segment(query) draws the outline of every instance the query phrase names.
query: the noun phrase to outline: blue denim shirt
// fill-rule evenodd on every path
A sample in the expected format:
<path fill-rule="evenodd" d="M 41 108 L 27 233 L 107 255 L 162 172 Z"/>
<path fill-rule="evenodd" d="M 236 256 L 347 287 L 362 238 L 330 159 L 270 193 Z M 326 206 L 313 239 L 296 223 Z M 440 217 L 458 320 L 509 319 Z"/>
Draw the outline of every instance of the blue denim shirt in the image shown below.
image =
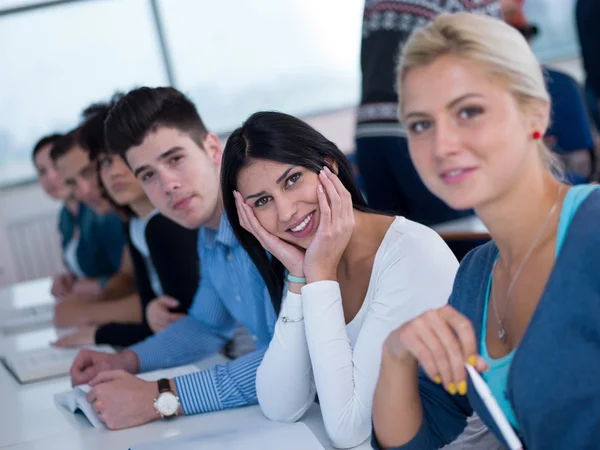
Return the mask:
<path fill-rule="evenodd" d="M 123 222 L 114 214 L 99 215 L 84 204 L 80 204 L 77 216 L 73 217 L 64 206 L 60 213 L 59 228 L 62 238 L 62 247 L 63 251 L 72 238 L 76 228 L 79 227 L 79 244 L 77 250 L 77 259 L 83 273 L 88 277 L 100 278 L 102 282 L 109 278 L 119 270 L 123 251 L 126 241 Z"/>

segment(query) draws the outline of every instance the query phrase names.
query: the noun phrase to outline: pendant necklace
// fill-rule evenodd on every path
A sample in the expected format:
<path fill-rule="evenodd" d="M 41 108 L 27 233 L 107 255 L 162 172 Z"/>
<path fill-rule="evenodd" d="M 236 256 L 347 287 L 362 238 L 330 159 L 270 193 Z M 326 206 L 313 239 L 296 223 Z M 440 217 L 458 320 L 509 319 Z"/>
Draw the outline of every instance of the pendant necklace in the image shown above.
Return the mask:
<path fill-rule="evenodd" d="M 492 281 L 491 296 L 491 300 L 496 321 L 498 325 L 497 337 L 504 345 L 506 342 L 506 334 L 504 326 L 504 322 L 507 310 L 508 303 L 512 289 L 522 270 L 526 262 L 533 252 L 548 226 L 553 215 L 557 208 L 559 202 L 560 194 L 562 190 L 562 185 L 559 184 L 556 200 L 548 214 L 546 219 L 536 238 L 521 261 L 514 275 L 510 281 L 504 300 L 504 309 L 501 317 L 497 310 L 494 292 L 493 283 Z M 494 262 L 492 269 L 492 280 L 493 276 L 499 257 Z"/>

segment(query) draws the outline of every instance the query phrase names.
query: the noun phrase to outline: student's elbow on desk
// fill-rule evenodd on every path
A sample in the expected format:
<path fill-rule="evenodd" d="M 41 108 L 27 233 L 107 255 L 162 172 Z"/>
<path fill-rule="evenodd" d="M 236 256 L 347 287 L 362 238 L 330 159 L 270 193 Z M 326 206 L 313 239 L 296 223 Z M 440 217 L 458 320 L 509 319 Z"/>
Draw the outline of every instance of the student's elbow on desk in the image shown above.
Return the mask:
<path fill-rule="evenodd" d="M 273 393 L 269 394 L 267 385 L 265 388 L 265 392 L 259 388 L 257 383 L 257 395 L 258 401 L 264 416 L 269 420 L 276 422 L 290 423 L 294 423 L 303 417 L 306 412 L 310 407 L 312 403 L 306 402 L 299 406 L 290 404 L 290 402 L 282 395 L 273 395 Z"/>
<path fill-rule="evenodd" d="M 359 445 L 370 437 L 372 429 L 370 418 L 365 424 L 357 423 L 347 424 L 342 422 L 338 422 L 334 424 L 328 423 L 329 421 L 323 416 L 325 428 L 328 437 L 331 442 L 333 447 L 341 449 L 353 448 Z"/>

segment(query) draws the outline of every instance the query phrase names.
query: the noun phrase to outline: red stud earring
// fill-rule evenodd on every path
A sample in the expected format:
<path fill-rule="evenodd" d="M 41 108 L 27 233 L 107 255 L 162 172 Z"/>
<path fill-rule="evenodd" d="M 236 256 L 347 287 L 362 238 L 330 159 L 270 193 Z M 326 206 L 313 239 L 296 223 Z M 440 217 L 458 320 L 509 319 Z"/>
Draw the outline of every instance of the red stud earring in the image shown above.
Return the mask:
<path fill-rule="evenodd" d="M 532 133 L 533 140 L 537 140 L 541 138 L 541 133 L 537 130 Z"/>

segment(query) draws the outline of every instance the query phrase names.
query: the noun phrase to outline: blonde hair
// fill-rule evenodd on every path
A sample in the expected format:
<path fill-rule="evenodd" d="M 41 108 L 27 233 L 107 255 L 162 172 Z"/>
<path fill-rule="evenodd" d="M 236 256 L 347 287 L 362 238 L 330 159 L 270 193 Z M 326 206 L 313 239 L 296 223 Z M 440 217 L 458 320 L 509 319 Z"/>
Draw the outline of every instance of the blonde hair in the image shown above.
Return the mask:
<path fill-rule="evenodd" d="M 525 38 L 514 28 L 502 21 L 488 16 L 464 12 L 453 14 L 443 14 L 438 16 L 429 24 L 413 33 L 403 48 L 397 71 L 397 85 L 399 101 L 399 114 L 404 113 L 403 92 L 406 76 L 413 69 L 429 65 L 441 56 L 453 55 L 476 63 L 490 74 L 503 82 L 522 107 L 534 101 L 540 101 L 551 105 L 550 96 L 547 90 L 542 69 Z M 556 176 L 561 176 L 562 170 L 559 162 L 540 139 L 539 147 L 542 159 L 548 170 Z"/>

